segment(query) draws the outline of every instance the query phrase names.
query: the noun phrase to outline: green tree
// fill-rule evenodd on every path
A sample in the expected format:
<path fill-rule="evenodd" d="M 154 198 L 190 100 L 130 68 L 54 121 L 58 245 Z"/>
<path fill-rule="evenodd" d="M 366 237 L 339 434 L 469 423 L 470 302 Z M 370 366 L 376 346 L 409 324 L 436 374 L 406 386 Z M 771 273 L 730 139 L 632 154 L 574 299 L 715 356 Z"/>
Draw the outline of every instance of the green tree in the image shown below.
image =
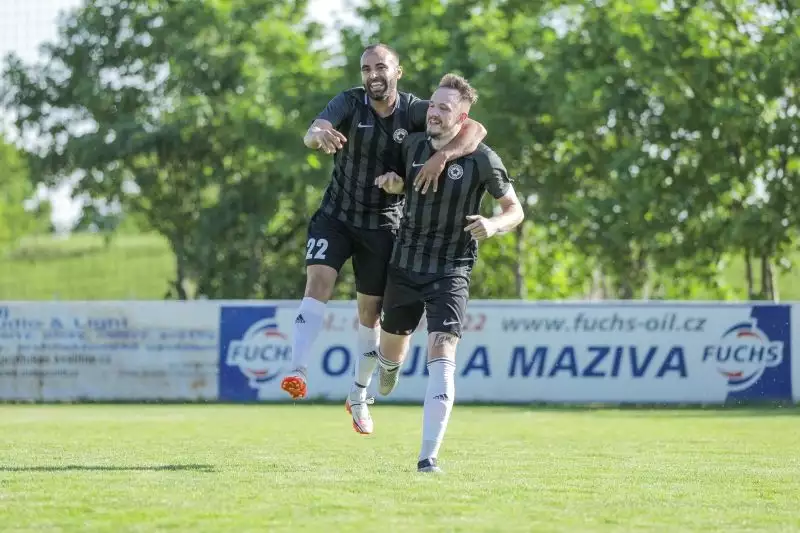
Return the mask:
<path fill-rule="evenodd" d="M 171 296 L 181 298 L 194 296 L 241 298 L 296 295 L 303 275 L 287 258 L 301 255 L 295 233 L 307 215 L 305 209 L 286 208 L 286 204 L 301 202 L 306 186 L 321 181 L 321 163 L 302 146 L 303 118 L 320 105 L 326 88 L 325 53 L 312 51 L 311 45 L 319 36 L 319 26 L 304 23 L 306 1 L 244 1 L 90 0 L 61 23 L 58 42 L 49 45 L 44 63 L 30 66 L 11 57 L 4 76 L 9 89 L 6 101 L 18 111 L 17 127 L 44 140 L 31 161 L 44 183 L 54 184 L 75 171 L 82 174 L 75 193 L 120 204 L 125 212 L 146 216 L 147 224 L 167 238 L 175 254 L 177 276 Z"/>
<path fill-rule="evenodd" d="M 366 23 L 364 28 L 345 28 L 342 34 L 350 70 L 356 69 L 363 45 L 380 40 L 397 49 L 405 69 L 400 89 L 428 98 L 445 72 L 457 72 L 469 78 L 480 94 L 479 102 L 472 110 L 473 117 L 486 125 L 489 132 L 485 142 L 499 153 L 515 180 L 515 186 L 526 207 L 527 219 L 514 234 L 481 243 L 481 258 L 474 273 L 473 296 L 477 298 L 506 298 L 517 297 L 562 298 L 575 291 L 576 286 L 587 286 L 590 270 L 587 262 L 573 261 L 574 248 L 555 243 L 548 228 L 539 226 L 542 220 L 549 222 L 532 200 L 538 192 L 534 184 L 541 170 L 532 156 L 531 139 L 539 139 L 535 117 L 541 114 L 541 92 L 544 86 L 537 79 L 536 59 L 518 55 L 517 50 L 543 42 L 539 33 L 543 28 L 536 18 L 543 8 L 540 3 L 501 2 L 489 3 L 479 0 L 455 0 L 444 2 L 429 0 L 370 0 L 360 7 L 358 14 Z M 563 263 L 553 264 L 554 257 L 562 258 Z M 486 202 L 488 214 L 492 202 Z"/>
<path fill-rule="evenodd" d="M 24 154 L 12 145 L 0 139 L 0 186 L 0 251 L 5 251 L 16 244 L 21 237 L 37 232 L 47 231 L 49 220 L 49 212 L 48 205 L 44 204 L 38 208 L 25 204 L 33 198 L 34 190 Z"/>
<path fill-rule="evenodd" d="M 587 286 L 604 286 L 606 297 L 726 297 L 732 294 L 719 277 L 724 260 L 750 245 L 761 258 L 770 258 L 791 247 L 796 230 L 788 222 L 791 203 L 787 180 L 770 178 L 791 173 L 793 79 L 780 73 L 797 73 L 789 51 L 796 48 L 797 12 L 784 3 L 718 1 L 630 2 L 621 1 L 487 2 L 468 0 L 370 0 L 360 12 L 371 29 L 365 36 L 353 31 L 344 33 L 352 57 L 364 41 L 380 38 L 396 46 L 407 61 L 405 85 L 423 93 L 446 70 L 457 70 L 470 78 L 482 95 L 473 115 L 488 126 L 488 143 L 497 149 L 518 181 L 520 196 L 537 200 L 528 207 L 528 219 L 512 247 L 510 237 L 487 243 L 483 251 L 487 269 L 477 269 L 477 293 L 508 297 L 520 270 L 536 285 L 550 288 L 536 295 L 559 295 L 566 272 L 569 286 L 586 295 Z M 513 257 L 525 257 L 514 266 Z M 560 265 L 552 264 L 555 251 Z"/>

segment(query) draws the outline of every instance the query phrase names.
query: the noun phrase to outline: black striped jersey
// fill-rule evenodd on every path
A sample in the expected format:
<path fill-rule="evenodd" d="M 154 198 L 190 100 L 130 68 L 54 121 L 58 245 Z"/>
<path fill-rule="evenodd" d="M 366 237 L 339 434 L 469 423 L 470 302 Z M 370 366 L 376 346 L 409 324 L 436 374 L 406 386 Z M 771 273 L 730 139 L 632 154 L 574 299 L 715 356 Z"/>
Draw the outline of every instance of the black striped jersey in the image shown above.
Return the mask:
<path fill-rule="evenodd" d="M 448 163 L 439 179 L 438 191 L 434 193 L 432 187 L 424 194 L 414 190 L 413 182 L 418 172 L 431 155 L 435 152 L 426 133 L 415 133 L 406 138 L 402 146 L 403 173 L 406 200 L 398 236 L 395 242 L 390 263 L 395 267 L 421 274 L 469 273 L 477 257 L 477 241 L 463 229 L 472 222 L 465 219 L 469 215 L 480 214 L 480 207 L 486 191 L 496 199 L 505 195 L 511 189 L 511 180 L 499 156 L 482 142 L 473 153 Z"/>
<path fill-rule="evenodd" d="M 334 97 L 316 118 L 327 120 L 348 139 L 343 148 L 335 154 L 332 178 L 325 192 L 320 208 L 325 214 L 358 228 L 371 229 L 398 227 L 404 201 L 402 195 L 390 195 L 374 185 L 375 178 L 390 171 L 399 172 L 402 143 L 411 132 L 425 131 L 428 100 L 422 100 L 411 94 L 399 92 L 394 112 L 389 117 L 381 117 L 375 112 L 363 87 L 358 87 L 343 92 Z"/>

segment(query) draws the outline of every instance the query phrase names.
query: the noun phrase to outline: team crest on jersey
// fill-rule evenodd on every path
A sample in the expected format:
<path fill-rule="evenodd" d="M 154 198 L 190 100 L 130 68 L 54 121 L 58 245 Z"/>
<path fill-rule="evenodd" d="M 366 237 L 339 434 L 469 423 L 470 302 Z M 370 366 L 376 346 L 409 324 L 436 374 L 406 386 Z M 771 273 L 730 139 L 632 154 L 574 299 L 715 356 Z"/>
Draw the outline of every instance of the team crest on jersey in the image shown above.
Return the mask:
<path fill-rule="evenodd" d="M 448 169 L 447 173 L 449 178 L 453 180 L 458 180 L 463 176 L 464 172 L 463 168 L 457 164 L 452 164 Z"/>
<path fill-rule="evenodd" d="M 407 136 L 408 134 L 407 130 L 403 129 L 404 128 L 400 128 L 394 131 L 393 138 L 397 143 L 402 143 Z"/>

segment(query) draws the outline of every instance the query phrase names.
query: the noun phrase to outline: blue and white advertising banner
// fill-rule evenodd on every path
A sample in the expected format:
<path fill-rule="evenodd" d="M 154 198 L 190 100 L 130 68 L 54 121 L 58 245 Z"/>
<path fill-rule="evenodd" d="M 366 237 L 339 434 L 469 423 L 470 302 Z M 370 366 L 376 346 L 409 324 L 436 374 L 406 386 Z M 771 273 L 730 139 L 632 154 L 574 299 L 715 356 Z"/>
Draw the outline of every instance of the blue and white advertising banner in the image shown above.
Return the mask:
<path fill-rule="evenodd" d="M 800 332 L 800 321 L 793 305 L 657 302 L 552 303 L 508 301 L 472 301 L 469 306 L 457 355 L 456 402 L 522 402 L 724 403 L 728 401 L 797 400 L 800 395 L 800 362 L 792 341 Z M 61 401 L 98 400 L 165 400 L 254 402 L 266 400 L 292 401 L 279 389 L 280 378 L 291 369 L 291 342 L 298 301 L 126 301 L 118 302 L 0 302 L 0 400 Z M 350 301 L 329 303 L 322 331 L 309 354 L 309 397 L 344 401 L 352 381 L 356 357 L 356 305 Z M 426 385 L 426 324 L 424 320 L 412 338 L 411 348 L 401 371 L 400 384 L 390 397 L 375 396 L 378 402 L 405 401 L 421 402 Z"/>
<path fill-rule="evenodd" d="M 475 301 L 470 304 L 458 349 L 456 401 L 535 402 L 723 403 L 729 400 L 792 400 L 792 344 L 791 305 L 655 303 L 547 303 Z M 267 304 L 222 304 L 220 316 L 220 399 L 230 401 L 280 400 L 285 396 L 279 388 L 280 376 L 291 369 L 291 336 L 297 302 Z M 309 397 L 343 400 L 351 383 L 356 355 L 355 305 L 348 303 L 330 303 L 322 331 L 309 360 Z M 427 335 L 424 322 L 413 336 L 411 348 L 402 370 L 400 384 L 389 398 L 378 397 L 379 401 L 419 401 L 427 385 L 425 364 Z"/>

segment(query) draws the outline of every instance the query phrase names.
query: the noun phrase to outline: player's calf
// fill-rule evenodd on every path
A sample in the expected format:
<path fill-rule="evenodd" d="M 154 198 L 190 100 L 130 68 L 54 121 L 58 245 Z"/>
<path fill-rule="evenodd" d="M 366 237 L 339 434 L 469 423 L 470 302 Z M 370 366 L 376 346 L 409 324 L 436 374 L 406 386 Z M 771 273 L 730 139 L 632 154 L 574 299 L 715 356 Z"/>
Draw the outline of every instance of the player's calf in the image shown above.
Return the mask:
<path fill-rule="evenodd" d="M 359 389 L 365 389 L 369 387 L 375 370 L 378 364 L 379 342 L 379 317 L 381 297 L 357 293 L 359 321 L 358 332 L 358 354 L 356 365 L 354 381 L 351 392 L 355 392 Z"/>
<path fill-rule="evenodd" d="M 378 358 L 379 368 L 379 393 L 385 396 L 390 394 L 396 387 L 399 381 L 399 370 L 407 354 L 410 343 L 410 335 L 396 335 L 383 330 L 380 337 L 380 350 Z"/>
<path fill-rule="evenodd" d="M 294 399 L 301 399 L 307 397 L 307 378 L 308 356 L 314 343 L 322 329 L 326 307 L 336 281 L 337 271 L 330 267 L 323 265 L 309 265 L 307 271 L 307 278 L 305 294 L 297 311 L 292 331 L 292 371 L 282 379 L 280 387 Z"/>
<path fill-rule="evenodd" d="M 436 461 L 445 433 L 454 402 L 455 390 L 454 382 L 456 365 L 455 356 L 458 337 L 452 333 L 440 332 L 433 332 L 429 334 L 428 350 L 429 355 L 427 366 L 429 375 L 424 402 L 422 441 L 419 457 L 418 471 L 439 471 Z M 423 469 L 426 465 L 433 468 L 427 470 Z"/>

